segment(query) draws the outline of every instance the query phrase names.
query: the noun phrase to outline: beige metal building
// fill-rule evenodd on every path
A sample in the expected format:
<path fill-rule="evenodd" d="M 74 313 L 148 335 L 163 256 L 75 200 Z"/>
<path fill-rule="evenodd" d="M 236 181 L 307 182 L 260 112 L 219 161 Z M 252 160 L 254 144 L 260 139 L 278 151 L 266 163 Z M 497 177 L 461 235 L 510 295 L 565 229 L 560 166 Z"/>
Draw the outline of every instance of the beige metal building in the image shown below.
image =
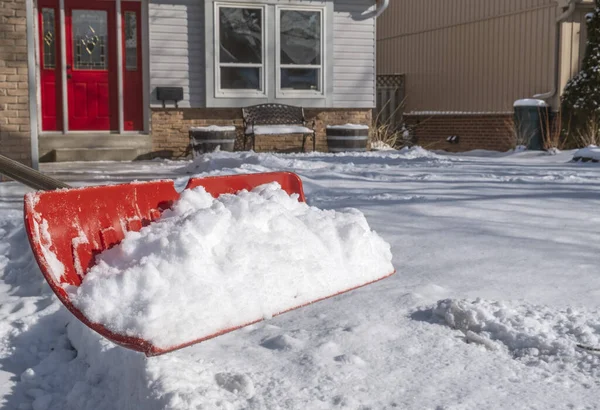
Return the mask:
<path fill-rule="evenodd" d="M 413 126 L 419 145 L 454 151 L 461 151 L 479 148 L 504 150 L 510 148 L 513 106 L 515 100 L 526 98 L 543 99 L 555 109 L 559 107 L 560 94 L 568 80 L 578 72 L 585 49 L 586 33 L 585 17 L 594 7 L 594 0 L 392 0 L 389 9 L 378 21 L 377 34 L 377 74 L 405 74 L 405 119 Z M 447 142 L 449 136 L 457 136 L 458 143 Z"/>

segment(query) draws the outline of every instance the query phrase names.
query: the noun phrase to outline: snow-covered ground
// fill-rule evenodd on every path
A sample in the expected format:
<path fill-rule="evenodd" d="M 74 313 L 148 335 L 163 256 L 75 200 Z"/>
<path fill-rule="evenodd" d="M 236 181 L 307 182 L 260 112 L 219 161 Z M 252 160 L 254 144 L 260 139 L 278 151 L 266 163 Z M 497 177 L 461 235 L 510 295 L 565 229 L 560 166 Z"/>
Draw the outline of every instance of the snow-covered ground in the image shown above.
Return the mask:
<path fill-rule="evenodd" d="M 77 186 L 174 177 L 182 188 L 190 172 L 206 175 L 291 169 L 302 177 L 309 204 L 324 209 L 356 208 L 364 213 L 371 227 L 391 245 L 397 274 L 383 281 L 179 351 L 152 358 L 114 346 L 79 323 L 58 301 L 43 279 L 31 255 L 22 222 L 22 196 L 27 190 L 15 182 L 0 184 L 0 407 L 8 409 L 60 410 L 175 409 L 581 409 L 597 409 L 600 392 L 600 357 L 576 345 L 600 346 L 600 212 L 600 167 L 595 163 L 572 163 L 573 151 L 552 155 L 527 151 L 511 154 L 473 152 L 461 155 L 436 154 L 417 148 L 406 151 L 384 151 L 356 154 L 289 154 L 215 153 L 193 162 L 155 161 L 135 163 L 93 163 L 45 164 L 43 171 Z"/>
<path fill-rule="evenodd" d="M 574 160 L 578 161 L 580 160 L 585 162 L 588 161 L 592 161 L 596 162 L 600 161 L 600 148 L 594 145 L 591 145 L 587 147 L 577 150 L 573 155 Z"/>

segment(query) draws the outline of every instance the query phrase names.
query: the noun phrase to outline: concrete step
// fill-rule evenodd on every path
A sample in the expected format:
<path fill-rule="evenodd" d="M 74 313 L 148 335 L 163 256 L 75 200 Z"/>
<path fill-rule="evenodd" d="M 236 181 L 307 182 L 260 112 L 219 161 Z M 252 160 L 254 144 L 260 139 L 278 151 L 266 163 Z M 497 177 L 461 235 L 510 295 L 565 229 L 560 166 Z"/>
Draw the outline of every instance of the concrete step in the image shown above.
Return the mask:
<path fill-rule="evenodd" d="M 152 139 L 150 135 L 134 133 L 71 133 L 67 134 L 57 133 L 45 133 L 39 136 L 39 153 L 41 162 L 64 161 L 125 160 L 135 159 L 152 151 Z"/>
<path fill-rule="evenodd" d="M 137 159 L 145 154 L 149 151 L 145 149 L 129 148 L 95 148 L 91 149 L 87 148 L 61 148 L 53 150 L 49 154 L 47 160 L 53 162 L 93 161 L 128 161 Z"/>

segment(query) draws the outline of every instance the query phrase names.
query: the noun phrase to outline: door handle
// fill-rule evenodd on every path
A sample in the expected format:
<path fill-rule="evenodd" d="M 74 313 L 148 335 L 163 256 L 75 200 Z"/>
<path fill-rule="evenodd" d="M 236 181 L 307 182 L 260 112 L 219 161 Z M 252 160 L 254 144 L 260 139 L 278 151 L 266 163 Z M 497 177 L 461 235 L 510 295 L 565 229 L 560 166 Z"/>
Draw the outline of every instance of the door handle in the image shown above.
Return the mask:
<path fill-rule="evenodd" d="M 72 75 L 71 74 L 67 74 L 67 79 L 71 79 L 72 77 Z"/>

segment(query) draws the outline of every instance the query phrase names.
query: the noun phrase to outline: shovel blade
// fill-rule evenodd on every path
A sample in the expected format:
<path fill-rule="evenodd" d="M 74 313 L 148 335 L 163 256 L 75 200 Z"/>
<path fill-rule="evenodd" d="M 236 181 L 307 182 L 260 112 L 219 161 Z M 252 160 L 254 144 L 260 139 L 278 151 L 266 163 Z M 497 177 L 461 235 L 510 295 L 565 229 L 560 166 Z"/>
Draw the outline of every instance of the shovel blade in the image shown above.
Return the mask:
<path fill-rule="evenodd" d="M 175 346 L 158 347 L 146 340 L 111 331 L 104 324 L 91 321 L 72 302 L 66 289 L 69 285 L 79 287 L 89 268 L 94 265 L 96 255 L 120 242 L 128 231 L 138 231 L 155 220 L 180 197 L 170 179 L 149 182 L 138 182 L 118 185 L 100 186 L 30 193 L 25 196 L 24 213 L 26 229 L 32 251 L 43 275 L 58 298 L 80 321 L 106 338 L 121 346 L 153 356 L 176 350 L 223 334 L 262 320 L 262 318 L 228 327 L 221 330 Z M 301 180 L 296 174 L 285 172 L 276 172 L 189 179 L 186 190 L 202 186 L 214 197 L 224 194 L 237 192 L 244 189 L 249 190 L 266 183 L 277 182 L 289 194 L 298 194 L 298 201 L 305 201 Z M 352 290 L 348 288 L 336 294 Z"/>

